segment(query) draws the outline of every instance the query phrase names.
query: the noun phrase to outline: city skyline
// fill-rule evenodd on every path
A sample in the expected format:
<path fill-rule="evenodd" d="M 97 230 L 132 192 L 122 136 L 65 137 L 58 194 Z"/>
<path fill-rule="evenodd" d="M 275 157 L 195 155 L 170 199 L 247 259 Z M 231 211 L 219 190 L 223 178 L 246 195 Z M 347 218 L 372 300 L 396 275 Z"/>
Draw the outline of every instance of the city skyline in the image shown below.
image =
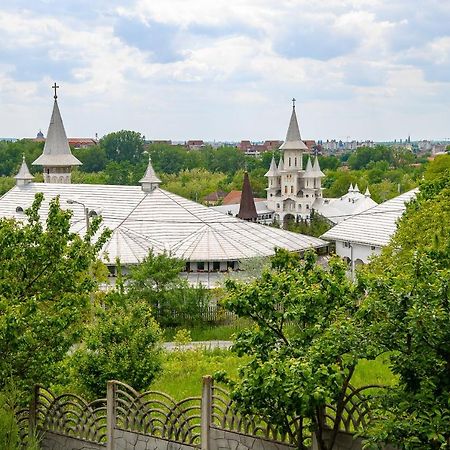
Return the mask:
<path fill-rule="evenodd" d="M 40 128 L 45 134 L 52 107 L 52 84 L 56 81 L 60 87 L 58 96 L 68 135 L 89 137 L 123 129 L 135 130 L 152 139 L 223 141 L 285 139 L 285 122 L 290 114 L 290 99 L 296 97 L 302 138 L 388 141 L 411 135 L 412 139 L 446 139 L 450 134 L 450 37 L 447 27 L 450 17 L 450 5 L 435 1 L 328 0 L 324 2 L 255 0 L 242 0 L 209 2 L 205 0 L 164 2 L 155 0 L 115 1 L 5 1 L 0 8 L 0 31 L 2 35 L 0 73 L 0 137 L 34 137 Z"/>

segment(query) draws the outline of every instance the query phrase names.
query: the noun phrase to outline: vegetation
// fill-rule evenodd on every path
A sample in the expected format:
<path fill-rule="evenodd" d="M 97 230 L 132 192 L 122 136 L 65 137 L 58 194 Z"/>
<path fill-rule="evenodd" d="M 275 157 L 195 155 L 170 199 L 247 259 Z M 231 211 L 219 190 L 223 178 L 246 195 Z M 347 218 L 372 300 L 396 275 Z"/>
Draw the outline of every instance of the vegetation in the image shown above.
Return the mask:
<path fill-rule="evenodd" d="M 391 243 L 360 277 L 368 295 L 362 306 L 367 322 L 380 347 L 390 352 L 389 362 L 392 370 L 399 378 L 398 386 L 386 393 L 381 408 L 381 418 L 375 430 L 375 441 L 389 441 L 405 449 L 426 448 L 433 449 L 445 448 L 450 438 L 449 420 L 450 416 L 450 319 L 450 172 L 444 170 L 433 180 L 422 184 L 420 194 L 408 207 L 407 211 L 400 221 L 398 229 Z"/>
<path fill-rule="evenodd" d="M 225 307 L 239 316 L 253 320 L 257 327 L 238 332 L 234 346 L 237 355 L 246 355 L 249 360 L 240 370 L 240 378 L 236 383 L 218 373 L 218 378 L 226 380 L 233 389 L 232 395 L 241 410 L 245 413 L 262 415 L 283 431 L 288 431 L 289 417 L 302 416 L 311 420 L 311 431 L 316 432 L 319 448 L 324 449 L 333 448 L 336 432 L 328 446 L 323 438 L 324 424 L 321 418 L 324 405 L 330 402 L 337 405 L 336 428 L 339 421 L 344 395 L 360 358 L 376 357 L 376 350 L 369 345 L 363 329 L 354 318 L 358 308 L 359 290 L 345 277 L 346 267 L 339 259 L 332 259 L 327 270 L 316 264 L 315 254 L 310 251 L 302 258 L 279 249 L 271 261 L 271 268 L 263 272 L 261 278 L 249 283 L 239 283 L 233 280 L 227 282 L 229 294 L 224 301 Z M 304 446 L 300 437 L 299 446 Z"/>
<path fill-rule="evenodd" d="M 83 239 L 70 231 L 70 222 L 71 212 L 59 209 L 59 198 L 52 199 L 44 226 L 40 220 L 39 211 L 43 201 L 43 195 L 38 193 L 32 207 L 25 211 L 28 221 L 22 224 L 11 219 L 0 219 L 0 355 L 0 391 L 4 386 L 7 380 L 12 379 L 19 390 L 28 389 L 35 383 L 49 384 L 55 377 L 58 363 L 64 358 L 68 350 L 79 338 L 89 307 L 89 296 L 95 287 L 95 280 L 89 275 L 89 270 L 107 237 L 107 232 L 103 233 L 97 241 L 93 242 L 93 236 L 98 232 L 99 219 L 93 219 L 91 228 L 87 236 Z"/>

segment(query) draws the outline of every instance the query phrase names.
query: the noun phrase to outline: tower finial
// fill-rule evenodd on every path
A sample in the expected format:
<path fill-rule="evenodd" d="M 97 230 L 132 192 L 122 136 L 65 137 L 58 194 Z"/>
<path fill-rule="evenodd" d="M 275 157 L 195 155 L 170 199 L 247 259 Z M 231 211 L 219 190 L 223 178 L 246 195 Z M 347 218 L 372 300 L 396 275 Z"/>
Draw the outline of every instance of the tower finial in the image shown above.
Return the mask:
<path fill-rule="evenodd" d="M 56 81 L 52 87 L 54 90 L 54 98 L 56 101 L 57 97 L 57 91 L 56 91 L 59 87 L 56 83 Z"/>
<path fill-rule="evenodd" d="M 295 109 L 295 105 L 296 99 L 294 98 L 292 98 L 293 109 Z"/>

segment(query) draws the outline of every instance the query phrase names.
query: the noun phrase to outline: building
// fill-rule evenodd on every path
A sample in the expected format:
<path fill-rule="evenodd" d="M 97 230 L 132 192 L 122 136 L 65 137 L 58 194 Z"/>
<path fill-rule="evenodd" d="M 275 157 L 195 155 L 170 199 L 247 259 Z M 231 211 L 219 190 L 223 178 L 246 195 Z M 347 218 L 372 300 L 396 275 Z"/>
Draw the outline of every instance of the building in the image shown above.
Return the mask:
<path fill-rule="evenodd" d="M 312 206 L 313 210 L 320 214 L 323 217 L 327 219 L 330 224 L 335 225 L 355 215 L 365 211 L 377 205 L 377 204 L 371 197 L 369 189 L 368 187 L 363 195 L 360 191 L 357 184 L 354 186 L 351 184 L 346 194 L 338 198 L 317 198 Z"/>
<path fill-rule="evenodd" d="M 73 211 L 71 226 L 73 232 L 84 235 L 89 224 L 89 216 L 102 215 L 102 226 L 112 230 L 112 235 L 102 250 L 101 257 L 110 269 L 111 275 L 115 274 L 116 259 L 120 260 L 126 272 L 127 267 L 139 263 L 151 249 L 157 254 L 164 252 L 186 261 L 185 273 L 192 280 L 204 283 L 212 287 L 217 280 L 212 274 L 232 270 L 238 270 L 241 261 L 249 258 L 274 255 L 275 248 L 284 248 L 291 251 L 302 252 L 310 248 L 327 248 L 327 243 L 323 240 L 239 219 L 186 199 L 160 188 L 161 181 L 154 171 L 150 160 L 139 186 L 95 185 L 71 184 L 71 167 L 82 164 L 72 155 L 66 136 L 56 96 L 43 154 L 32 164 L 43 166 L 45 183 L 35 183 L 24 161 L 16 177 L 16 186 L 0 198 L 0 216 L 24 220 L 24 212 L 32 203 L 36 193 L 43 193 L 45 199 L 41 211 L 44 221 L 50 200 L 59 195 L 61 206 Z"/>
<path fill-rule="evenodd" d="M 185 146 L 190 150 L 198 150 L 206 146 L 203 140 L 189 140 L 185 142 Z"/>
<path fill-rule="evenodd" d="M 376 255 L 380 253 L 382 247 L 388 244 L 397 227 L 397 221 L 403 214 L 406 209 L 406 204 L 415 197 L 418 189 L 414 189 L 353 216 L 339 223 L 321 236 L 324 239 L 335 243 L 336 249 L 336 253 L 354 266 L 368 263 L 372 255 Z"/>
<path fill-rule="evenodd" d="M 295 108 L 295 99 L 293 104 L 291 117 L 285 141 L 279 148 L 284 152 L 277 165 L 273 157 L 269 170 L 265 175 L 268 179 L 267 198 L 267 209 L 274 211 L 274 219 L 280 223 L 290 220 L 309 220 L 314 201 L 322 196 L 321 179 L 325 176 L 320 169 L 318 157 L 312 163 L 312 156 L 309 149 L 301 138 Z"/>

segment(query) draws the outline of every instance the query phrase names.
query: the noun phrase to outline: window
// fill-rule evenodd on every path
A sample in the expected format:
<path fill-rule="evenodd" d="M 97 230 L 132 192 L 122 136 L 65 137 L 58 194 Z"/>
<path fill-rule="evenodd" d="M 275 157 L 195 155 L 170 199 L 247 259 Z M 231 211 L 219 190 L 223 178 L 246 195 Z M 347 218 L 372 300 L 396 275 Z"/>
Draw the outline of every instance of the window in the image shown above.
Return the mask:
<path fill-rule="evenodd" d="M 350 248 L 350 242 L 344 242 L 343 245 L 345 248 Z"/>
<path fill-rule="evenodd" d="M 186 272 L 190 272 L 191 271 L 190 262 L 186 262 L 185 266 L 185 270 Z"/>
<path fill-rule="evenodd" d="M 205 265 L 205 263 L 203 262 L 197 262 L 197 271 L 204 271 Z"/>
<path fill-rule="evenodd" d="M 306 205 L 306 209 L 308 209 L 309 211 L 310 208 L 308 204 Z"/>
<path fill-rule="evenodd" d="M 293 191 L 293 186 L 291 186 L 290 192 L 292 195 Z"/>
<path fill-rule="evenodd" d="M 295 156 L 294 161 L 294 165 L 296 168 L 297 164 L 297 159 Z"/>
<path fill-rule="evenodd" d="M 235 266 L 235 262 L 233 261 L 227 261 L 227 269 L 230 270 L 234 270 Z"/>
<path fill-rule="evenodd" d="M 289 168 L 291 165 L 291 157 L 289 157 Z"/>
<path fill-rule="evenodd" d="M 218 261 L 213 261 L 213 271 L 219 271 L 220 269 L 220 262 Z"/>
<path fill-rule="evenodd" d="M 288 191 L 288 190 L 287 186 L 285 186 L 285 191 L 284 189 L 285 195 Z"/>
<path fill-rule="evenodd" d="M 376 246 L 371 246 L 371 250 L 373 251 L 376 250 Z"/>

